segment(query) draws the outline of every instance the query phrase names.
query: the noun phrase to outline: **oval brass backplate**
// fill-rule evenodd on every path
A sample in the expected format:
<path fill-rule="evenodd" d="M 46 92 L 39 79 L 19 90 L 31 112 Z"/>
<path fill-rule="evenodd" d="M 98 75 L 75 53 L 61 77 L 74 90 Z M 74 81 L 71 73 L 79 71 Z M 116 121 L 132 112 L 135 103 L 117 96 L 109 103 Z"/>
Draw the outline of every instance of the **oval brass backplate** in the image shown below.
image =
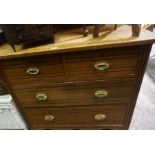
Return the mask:
<path fill-rule="evenodd" d="M 101 98 L 99 99 L 104 98 L 108 96 L 108 92 L 104 90 L 99 90 L 95 92 L 95 97 L 97 98 Z"/>
<path fill-rule="evenodd" d="M 53 121 L 54 120 L 54 116 L 52 115 L 46 115 L 44 119 L 46 120 L 44 121 Z"/>
<path fill-rule="evenodd" d="M 36 99 L 39 101 L 46 101 L 47 99 L 47 95 L 43 93 L 40 93 L 36 94 Z"/>
<path fill-rule="evenodd" d="M 30 67 L 28 68 L 27 69 L 27 73 L 30 75 L 38 75 L 40 70 L 38 69 L 40 68 L 34 67 Z"/>
<path fill-rule="evenodd" d="M 102 62 L 96 62 L 94 65 L 95 69 L 98 71 L 104 71 L 108 69 L 110 65 L 108 65 L 110 64 L 104 61 L 100 61 Z"/>
<path fill-rule="evenodd" d="M 105 120 L 106 116 L 107 115 L 102 114 L 98 114 L 94 116 L 94 119 L 97 121 L 101 121 Z"/>

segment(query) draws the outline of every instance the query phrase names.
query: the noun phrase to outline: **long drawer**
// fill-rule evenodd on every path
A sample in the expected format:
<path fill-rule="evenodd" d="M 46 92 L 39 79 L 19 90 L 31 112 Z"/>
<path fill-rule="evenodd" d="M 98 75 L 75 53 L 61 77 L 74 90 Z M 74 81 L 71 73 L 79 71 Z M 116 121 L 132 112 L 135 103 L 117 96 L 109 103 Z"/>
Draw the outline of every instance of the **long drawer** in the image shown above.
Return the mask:
<path fill-rule="evenodd" d="M 73 127 L 73 129 L 80 128 L 80 126 L 85 127 L 91 126 L 96 127 L 103 127 L 103 128 L 107 126 L 122 126 L 124 125 L 126 109 L 126 106 L 89 106 L 87 107 L 79 107 L 73 108 L 75 107 L 65 108 L 28 108 L 24 109 L 27 119 L 32 127 L 41 126 L 45 128 L 45 129 L 50 127 L 51 128 L 49 129 L 62 127 L 63 128 L 69 127 Z"/>
<path fill-rule="evenodd" d="M 63 82 L 74 81 L 83 81 L 102 80 L 120 78 L 130 78 L 135 77 L 135 72 L 139 56 L 138 49 L 137 47 L 126 50 L 122 49 L 109 50 L 101 51 L 82 52 L 71 54 L 58 54 L 51 56 L 47 57 L 37 57 L 29 59 L 23 59 L 16 61 L 17 60 L 8 61 L 3 63 L 4 72 L 6 75 L 11 85 L 15 86 L 19 85 L 32 84 L 43 84 L 48 82 L 51 83 Z"/>
<path fill-rule="evenodd" d="M 124 101 L 129 102 L 131 99 L 132 94 L 133 90 L 133 86 L 134 80 L 132 79 L 124 79 L 124 80 L 102 81 L 89 82 L 69 83 L 54 84 L 38 85 L 39 86 L 31 85 L 16 88 L 14 91 L 17 98 L 22 106 L 24 107 L 35 106 L 33 107 L 40 106 L 66 106 L 83 105 L 100 104 L 98 105 L 106 104 L 115 103 L 113 102 L 120 101 L 118 102 Z"/>

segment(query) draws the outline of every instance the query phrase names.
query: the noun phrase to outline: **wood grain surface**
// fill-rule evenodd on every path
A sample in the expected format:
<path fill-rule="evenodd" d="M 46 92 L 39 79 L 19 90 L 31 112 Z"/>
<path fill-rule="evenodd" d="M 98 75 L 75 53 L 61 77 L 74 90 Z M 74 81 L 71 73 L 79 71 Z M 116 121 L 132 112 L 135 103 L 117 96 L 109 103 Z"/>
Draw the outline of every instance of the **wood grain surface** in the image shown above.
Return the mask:
<path fill-rule="evenodd" d="M 25 49 L 21 49 L 15 53 L 11 51 L 8 45 L 1 46 L 0 51 L 0 73 L 10 93 L 25 119 L 28 125 L 29 129 L 128 129 L 129 127 L 141 84 L 152 45 L 155 39 L 155 35 L 153 33 L 143 29 L 139 37 L 129 37 L 131 32 L 131 27 L 125 26 L 119 26 L 116 31 L 111 31 L 110 27 L 106 29 L 105 33 L 100 37 L 96 39 L 92 39 L 90 35 L 84 38 L 79 37 L 81 31 L 77 30 L 69 31 L 65 33 L 63 32 L 57 35 L 57 43 L 53 45 L 52 44 Z M 104 90 L 109 94 L 104 98 L 96 98 L 95 92 L 99 90 Z M 96 69 L 95 64 L 100 62 L 108 64 L 108 68 L 101 70 Z M 47 95 L 47 100 L 41 102 L 37 100 L 36 95 L 39 93 L 43 93 Z M 40 70 L 36 75 L 30 75 L 27 71 L 29 67 L 34 67 Z M 107 115 L 105 120 L 98 122 L 93 118 L 99 114 Z M 54 121 L 45 121 L 45 115 L 50 115 L 54 116 Z"/>
<path fill-rule="evenodd" d="M 132 79 L 126 79 L 128 80 L 114 81 L 103 81 L 71 83 L 55 84 L 56 85 L 51 84 L 41 85 L 35 86 L 37 85 L 30 85 L 21 87 L 18 89 L 14 90 L 15 93 L 17 98 L 23 107 L 37 107 L 35 106 L 41 107 L 50 106 L 52 107 L 63 106 L 92 105 L 96 104 L 100 105 L 105 104 L 118 104 L 118 105 L 122 103 L 122 101 L 126 101 L 127 104 L 129 104 L 131 100 L 131 96 L 133 92 L 133 86 L 134 80 Z M 100 90 L 104 90 L 109 94 L 104 98 L 100 98 L 102 99 L 95 97 L 95 93 Z M 36 97 L 35 96 L 40 93 L 44 93 L 47 97 L 47 99 L 43 101 L 38 101 Z"/>
<path fill-rule="evenodd" d="M 2 63 L 3 69 L 11 85 L 14 87 L 21 85 L 30 84 L 39 84 L 63 82 L 81 81 L 104 80 L 111 79 L 128 77 L 129 78 L 135 78 L 135 71 L 140 53 L 142 47 L 136 46 L 134 47 L 129 47 L 110 49 L 103 50 L 99 50 L 88 52 L 82 51 L 78 53 L 57 54 L 50 56 L 39 57 L 31 58 L 21 58 L 17 60 L 8 60 Z M 109 68 L 107 70 L 101 71 L 96 70 L 94 66 L 99 62 L 105 62 L 109 64 Z M 29 75 L 26 70 L 31 67 L 37 67 L 39 70 L 39 74 L 35 75 Z"/>
<path fill-rule="evenodd" d="M 81 34 L 82 30 L 78 29 L 77 29 L 70 31 L 58 33 L 55 38 L 55 44 L 49 44 L 25 49 L 21 46 L 16 47 L 17 52 L 13 52 L 13 49 L 7 44 L 2 45 L 0 49 L 0 59 L 6 59 L 20 57 L 25 57 L 38 55 L 51 54 L 57 53 L 72 52 L 76 52 L 81 50 L 100 49 L 116 47 L 132 46 L 137 45 L 141 45 L 152 44 L 155 40 L 155 34 L 144 29 L 142 29 L 139 37 L 131 37 L 131 27 L 127 25 L 119 25 L 116 30 L 113 30 L 113 24 L 112 26 L 108 25 L 101 34 L 99 38 L 94 39 L 90 33 L 87 37 L 83 37 L 83 34 Z M 89 28 L 90 30 L 88 31 L 91 31 L 91 27 Z"/>
<path fill-rule="evenodd" d="M 115 125 L 119 126 L 123 126 L 124 121 L 124 117 L 126 109 L 126 107 L 124 106 L 89 106 L 85 107 L 81 107 L 71 108 L 73 107 L 67 108 L 51 108 L 53 109 L 47 108 L 28 108 L 24 109 L 25 112 L 29 120 L 31 125 L 37 126 L 43 125 L 46 130 L 46 127 L 61 127 L 65 128 L 67 126 L 75 127 L 81 125 L 79 126 L 92 125 L 97 127 L 101 127 L 104 128 L 104 126 L 111 126 Z M 98 114 L 103 114 L 106 116 L 105 120 L 101 121 L 97 121 L 93 118 Z M 45 116 L 48 115 L 52 115 L 54 116 L 54 120 L 52 121 L 45 121 Z"/>

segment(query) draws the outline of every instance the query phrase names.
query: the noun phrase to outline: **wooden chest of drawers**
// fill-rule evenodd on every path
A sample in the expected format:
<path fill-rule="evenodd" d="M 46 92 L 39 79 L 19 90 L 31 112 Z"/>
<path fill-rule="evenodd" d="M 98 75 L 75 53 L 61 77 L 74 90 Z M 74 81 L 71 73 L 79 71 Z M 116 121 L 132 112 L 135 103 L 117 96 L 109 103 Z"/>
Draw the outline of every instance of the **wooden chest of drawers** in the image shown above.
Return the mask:
<path fill-rule="evenodd" d="M 130 124 L 134 108 L 142 80 L 154 37 L 149 31 L 150 36 L 146 39 L 129 42 L 128 40 L 124 43 L 120 44 L 116 42 L 107 47 L 97 45 L 98 40 L 92 42 L 90 47 L 88 49 L 88 45 L 80 45 L 78 42 L 78 47 L 75 47 L 75 44 L 71 44 L 66 48 L 62 44 L 62 50 L 57 47 L 58 50 L 50 48 L 47 52 L 45 45 L 45 51 L 42 51 L 36 48 L 35 50 L 30 49 L 14 54 L 8 54 L 8 57 L 0 56 L 3 60 L 1 62 L 1 74 L 13 97 L 21 111 L 28 125 L 29 129 L 128 129 Z M 115 43 L 116 47 L 112 47 Z M 103 40 L 101 45 L 104 45 Z"/>

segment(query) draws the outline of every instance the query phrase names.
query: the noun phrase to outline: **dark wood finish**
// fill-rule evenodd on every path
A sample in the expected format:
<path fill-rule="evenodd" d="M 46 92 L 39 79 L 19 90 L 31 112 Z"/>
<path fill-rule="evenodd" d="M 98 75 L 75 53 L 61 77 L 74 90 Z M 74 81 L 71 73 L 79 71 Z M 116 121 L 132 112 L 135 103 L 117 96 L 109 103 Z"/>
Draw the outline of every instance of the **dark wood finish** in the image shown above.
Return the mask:
<path fill-rule="evenodd" d="M 94 38 L 99 37 L 100 27 L 99 23 L 98 25 L 96 25 L 94 26 L 93 35 Z"/>
<path fill-rule="evenodd" d="M 49 127 L 61 127 L 66 128 L 64 127 L 69 126 L 73 129 L 79 128 L 81 126 L 88 126 L 101 127 L 104 129 L 104 126 L 123 126 L 124 124 L 124 117 L 126 109 L 126 106 L 89 106 L 85 107 L 77 107 L 53 108 L 52 109 L 48 108 L 28 108 L 24 109 L 25 112 L 30 123 L 32 127 L 35 126 L 44 126 L 44 128 Z M 105 120 L 101 121 L 97 121 L 93 118 L 98 114 L 103 114 L 106 116 Z M 54 120 L 52 121 L 45 121 L 45 116 L 48 115 L 52 115 L 54 116 Z"/>
<path fill-rule="evenodd" d="M 127 128 L 129 128 L 131 120 L 133 115 L 134 109 L 136 105 L 136 103 L 140 89 L 142 82 L 145 71 L 149 57 L 152 46 L 148 45 L 144 47 L 141 51 L 141 55 L 140 55 L 138 64 L 139 64 L 136 69 L 136 78 L 135 82 L 134 93 L 132 97 L 132 101 L 130 105 L 128 105 L 128 113 L 126 114 L 127 118 L 125 123 Z"/>
<path fill-rule="evenodd" d="M 15 49 L 15 45 L 18 44 L 28 44 L 36 42 L 50 40 L 52 42 L 54 42 L 54 38 L 53 25 L 47 24 L 2 24 L 1 27 L 4 32 L 6 39 L 11 46 L 13 47 L 14 51 L 16 51 Z"/>
<path fill-rule="evenodd" d="M 29 129 L 128 129 L 129 127 L 132 116 L 138 95 L 151 48 L 152 44 L 155 39 L 148 31 L 144 33 L 148 36 L 140 36 L 145 34 L 142 32 L 139 37 L 135 38 L 131 37 L 128 41 L 123 42 L 122 40 L 117 42 L 104 40 L 101 42 L 97 40 L 93 42 L 85 42 L 85 46 L 78 43 L 75 45 L 66 43 L 60 46 L 62 47 L 56 45 L 57 48 L 51 50 L 46 46 L 42 49 L 41 47 L 32 49 L 32 51 L 29 49 L 25 51 L 13 54 L 5 48 L 9 46 L 3 46 L 4 51 L 6 51 L 6 56 L 3 51 L 0 54 L 0 69 L 3 80 L 4 80 L 9 92 L 18 106 L 28 125 Z M 104 71 L 98 70 L 93 65 L 100 61 L 108 63 L 110 65 Z M 31 67 L 31 66 L 40 68 L 39 74 L 35 75 L 31 75 L 27 74 L 27 68 Z M 96 98 L 94 93 L 99 90 L 104 90 L 108 92 L 108 95 L 104 98 Z M 36 101 L 36 93 L 45 93 L 48 99 L 43 102 Z M 102 121 L 95 121 L 94 116 L 98 114 L 106 115 L 106 119 Z M 45 115 L 50 115 L 54 116 L 54 121 L 45 121 Z M 116 29 L 116 34 L 118 34 L 118 29 Z M 37 52 L 40 48 L 42 52 Z M 119 30 L 123 31 L 120 27 Z"/>
<path fill-rule="evenodd" d="M 2 64 L 5 73 L 13 87 L 20 85 L 31 84 L 45 83 L 47 81 L 50 83 L 60 82 L 75 81 L 81 81 L 102 80 L 120 78 L 127 77 L 131 78 L 135 76 L 135 71 L 137 63 L 140 47 L 135 47 L 131 48 L 117 48 L 114 50 L 109 49 L 105 50 L 97 50 L 94 52 L 81 52 L 73 54 L 72 53 L 60 55 L 55 55 L 47 57 L 36 57 L 36 59 L 26 59 L 7 61 Z M 107 62 L 110 65 L 108 69 L 104 71 L 97 71 L 94 67 L 95 63 L 103 61 Z M 27 74 L 27 69 L 30 67 L 37 67 L 40 71 L 38 75 L 31 75 Z"/>
<path fill-rule="evenodd" d="M 106 81 L 86 82 L 74 83 L 70 82 L 61 84 L 55 84 L 41 85 L 35 86 L 37 85 L 32 85 L 17 87 L 19 88 L 14 90 L 14 91 L 18 100 L 24 108 L 25 107 L 30 107 L 43 106 L 41 107 L 50 106 L 54 107 L 57 106 L 63 106 L 92 105 L 113 104 L 119 104 L 123 102 L 124 100 L 128 104 L 131 100 L 131 96 L 133 92 L 133 84 L 134 80 L 132 79 L 125 80 L 127 79 L 119 81 L 118 80 L 112 81 Z M 99 90 L 103 90 L 107 92 L 108 94 L 106 97 L 102 98 L 97 98 L 94 93 L 98 91 Z M 43 101 L 38 101 L 35 96 L 39 93 L 43 93 L 47 95 L 47 99 Z"/>
<path fill-rule="evenodd" d="M 34 125 L 30 128 L 33 128 L 33 130 L 125 130 L 127 129 L 126 126 L 122 125 L 110 125 L 112 126 L 107 125 L 101 126 L 97 126 L 93 124 L 89 125 L 91 124 L 83 125 L 79 125 L 71 126 L 67 125 L 64 127 L 65 126 L 60 127 L 62 126 L 56 126 L 48 125 L 44 126 L 46 125 L 42 125 L 34 124 L 36 125 L 32 124 Z"/>
<path fill-rule="evenodd" d="M 58 33 L 63 31 L 70 30 L 75 28 L 79 28 L 77 27 L 81 28 L 82 26 L 83 30 L 83 34 L 85 38 L 88 34 L 88 28 L 87 30 L 88 25 L 86 24 L 52 24 L 54 25 L 54 29 L 55 33 Z M 88 24 L 91 25 L 93 24 Z"/>
<path fill-rule="evenodd" d="M 4 83 L 2 78 L 0 76 L 0 95 L 8 94 L 8 91 Z"/>

